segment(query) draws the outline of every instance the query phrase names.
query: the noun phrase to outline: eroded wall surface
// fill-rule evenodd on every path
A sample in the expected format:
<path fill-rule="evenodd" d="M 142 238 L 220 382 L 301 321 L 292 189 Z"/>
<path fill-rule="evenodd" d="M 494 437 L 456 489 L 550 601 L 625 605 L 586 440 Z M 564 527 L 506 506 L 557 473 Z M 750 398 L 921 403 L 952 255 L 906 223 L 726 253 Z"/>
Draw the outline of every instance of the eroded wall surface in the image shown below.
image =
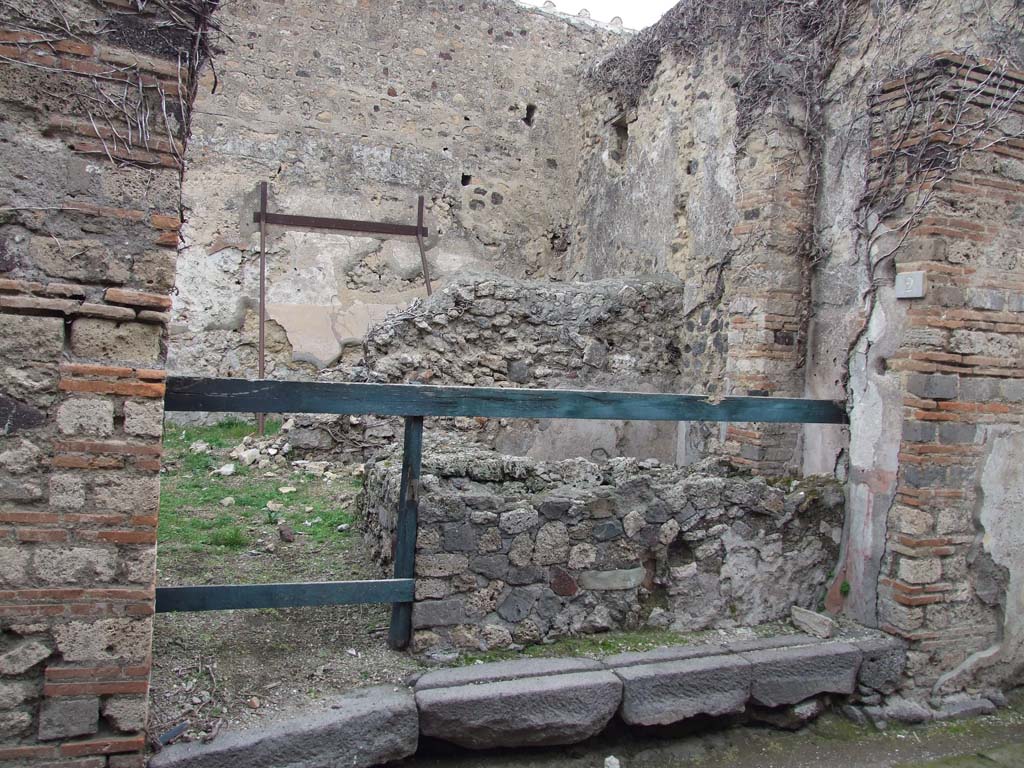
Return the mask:
<path fill-rule="evenodd" d="M 258 182 L 269 181 L 272 212 L 415 224 L 417 194 L 426 196 L 429 265 L 434 279 L 481 271 L 520 277 L 545 275 L 557 269 L 568 245 L 575 164 L 579 66 L 625 34 L 590 21 L 546 14 L 507 2 L 275 2 L 271 0 L 224 0 L 217 13 L 226 36 L 214 70 L 207 72 L 197 100 L 183 196 L 185 221 L 174 315 L 171 366 L 180 371 L 250 376 L 256 371 L 257 235 L 252 219 Z M 303 231 L 291 232 L 271 227 L 268 248 L 269 373 L 277 377 L 314 375 L 357 347 L 368 326 L 425 292 L 416 241 Z"/>
<path fill-rule="evenodd" d="M 135 2 L 12 3 L 0 6 L 0 586 L 0 763 L 13 766 L 40 765 L 139 768 L 143 765 L 152 626 L 164 384 L 165 336 L 177 245 L 180 158 L 193 28 L 149 6 L 140 13 Z"/>

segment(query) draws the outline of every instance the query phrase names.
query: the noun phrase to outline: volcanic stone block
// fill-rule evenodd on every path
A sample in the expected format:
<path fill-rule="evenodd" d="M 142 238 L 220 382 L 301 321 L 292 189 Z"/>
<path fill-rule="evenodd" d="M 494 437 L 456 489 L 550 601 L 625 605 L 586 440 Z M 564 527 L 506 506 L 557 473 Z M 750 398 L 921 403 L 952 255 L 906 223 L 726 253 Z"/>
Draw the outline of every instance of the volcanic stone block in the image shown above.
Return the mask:
<path fill-rule="evenodd" d="M 614 671 L 624 683 L 624 689 L 621 716 L 626 723 L 634 725 L 667 725 L 701 714 L 719 716 L 743 711 L 750 694 L 751 682 L 751 664 L 741 657 L 733 655 L 721 655 L 618 668 Z"/>
<path fill-rule="evenodd" d="M 361 690 L 339 697 L 330 703 L 330 708 L 318 714 L 305 713 L 299 717 L 272 725 L 261 725 L 245 731 L 223 734 L 208 744 L 194 743 L 168 746 L 150 761 L 151 768 L 282 768 L 319 768 L 323 766 L 343 765 L 347 768 L 367 768 L 414 754 L 418 743 L 418 717 L 413 695 L 407 690 L 383 686 Z"/>
<path fill-rule="evenodd" d="M 821 693 L 851 694 L 854 690 L 862 655 L 860 649 L 845 643 L 821 643 L 815 645 L 788 647 L 746 652 L 739 655 L 752 664 L 752 698 L 759 704 L 770 707 L 797 703 Z"/>
<path fill-rule="evenodd" d="M 894 692 L 899 684 L 906 662 L 906 647 L 904 642 L 894 637 L 861 639 L 853 642 L 862 652 L 863 657 L 857 680 L 862 685 L 886 694 Z"/>
<path fill-rule="evenodd" d="M 592 590 L 617 590 L 634 589 L 641 585 L 646 574 L 645 568 L 630 569 L 599 571 L 587 571 L 582 573 L 578 581 L 581 587 Z"/>
<path fill-rule="evenodd" d="M 613 673 L 604 671 L 589 671 L 417 691 L 416 700 L 420 714 L 420 727 L 423 735 L 442 739 L 470 749 L 485 749 L 498 747 L 543 746 L 577 743 L 599 733 L 607 724 L 618 708 L 622 697 L 622 683 Z"/>
<path fill-rule="evenodd" d="M 432 689 L 474 684 L 498 682 L 522 678 L 564 674 L 602 669 L 601 662 L 589 659 L 567 657 L 569 658 L 543 658 L 514 660 L 440 669 L 423 674 L 416 683 L 415 688 L 417 692 Z"/>

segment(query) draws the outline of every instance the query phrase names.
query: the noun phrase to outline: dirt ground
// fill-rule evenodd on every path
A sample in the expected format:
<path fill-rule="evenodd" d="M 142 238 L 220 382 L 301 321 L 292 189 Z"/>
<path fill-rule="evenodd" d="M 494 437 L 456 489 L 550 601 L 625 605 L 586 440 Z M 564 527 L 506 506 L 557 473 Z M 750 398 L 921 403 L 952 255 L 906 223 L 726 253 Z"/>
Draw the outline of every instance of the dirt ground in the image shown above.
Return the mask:
<path fill-rule="evenodd" d="M 214 427 L 181 429 L 168 425 L 162 482 L 157 585 L 293 582 L 379 578 L 379 574 L 364 556 L 351 508 L 360 483 L 350 467 L 308 461 L 285 449 L 287 434 L 266 440 L 259 460 L 249 467 L 229 454 L 251 430 L 247 424 L 228 422 Z M 278 610 L 274 609 L 161 614 L 155 620 L 149 733 L 155 738 L 185 724 L 180 739 L 207 740 L 223 728 L 235 728 L 274 719 L 313 700 L 365 684 L 400 682 L 423 665 L 405 654 L 388 651 L 385 641 L 391 607 L 375 605 Z M 214 472 L 230 462 L 235 473 L 225 476 Z"/>

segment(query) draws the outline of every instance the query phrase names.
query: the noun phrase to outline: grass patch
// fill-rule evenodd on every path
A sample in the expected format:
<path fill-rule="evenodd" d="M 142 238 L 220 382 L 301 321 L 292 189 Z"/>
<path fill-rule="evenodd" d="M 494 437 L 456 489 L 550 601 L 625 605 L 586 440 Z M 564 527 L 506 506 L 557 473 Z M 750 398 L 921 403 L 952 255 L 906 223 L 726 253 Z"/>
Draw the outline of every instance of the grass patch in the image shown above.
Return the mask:
<path fill-rule="evenodd" d="M 460 663 L 472 664 L 479 662 L 499 661 L 527 657 L 560 657 L 579 656 L 597 658 L 630 651 L 645 651 L 661 647 L 693 643 L 713 633 L 677 633 L 666 630 L 643 629 L 632 631 L 620 631 L 561 638 L 552 643 L 527 646 L 519 651 L 497 649 L 485 652 L 464 654 Z"/>
<path fill-rule="evenodd" d="M 254 425 L 233 418 L 216 425 L 167 430 L 165 441 L 166 470 L 162 479 L 158 539 L 165 564 L 173 566 L 174 551 L 211 552 L 242 549 L 254 544 L 257 537 L 276 538 L 275 528 L 278 523 L 288 523 L 304 542 L 335 547 L 348 547 L 350 532 L 336 530 L 339 526 L 352 524 L 354 519 L 348 502 L 338 503 L 339 494 L 352 495 L 359 487 L 359 481 L 336 479 L 330 483 L 294 469 L 288 464 L 275 464 L 272 474 L 235 462 L 236 474 L 225 477 L 211 472 L 229 461 L 225 452 L 239 444 L 245 436 L 254 432 Z M 210 444 L 211 453 L 192 453 L 188 447 L 198 441 Z M 267 421 L 267 433 L 279 431 L 280 422 Z M 268 511 L 268 502 L 282 505 L 279 511 Z M 288 487 L 295 489 L 285 494 L 279 489 Z M 221 504 L 228 497 L 234 500 L 232 504 Z"/>

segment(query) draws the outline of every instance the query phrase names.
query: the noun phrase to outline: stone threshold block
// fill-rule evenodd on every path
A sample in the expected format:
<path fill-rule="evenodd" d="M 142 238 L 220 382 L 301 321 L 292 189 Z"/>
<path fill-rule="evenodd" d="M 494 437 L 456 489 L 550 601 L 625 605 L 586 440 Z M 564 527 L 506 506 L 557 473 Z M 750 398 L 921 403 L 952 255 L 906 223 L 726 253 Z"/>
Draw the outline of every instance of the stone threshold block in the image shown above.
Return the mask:
<path fill-rule="evenodd" d="M 619 708 L 622 697 L 622 683 L 616 675 L 606 670 L 559 673 L 552 671 L 542 676 L 500 680 L 448 687 L 418 689 L 415 695 L 420 714 L 421 734 L 473 749 L 504 747 L 565 745 L 583 741 L 601 732 Z"/>
<path fill-rule="evenodd" d="M 718 716 L 742 712 L 750 695 L 752 665 L 741 657 L 729 654 L 630 666 L 614 670 L 624 685 L 623 700 L 620 713 L 626 724 L 647 726 L 672 724 L 697 715 Z"/>
<path fill-rule="evenodd" d="M 175 745 L 164 749 L 150 761 L 151 768 L 299 768 L 320 768 L 343 765 L 347 768 L 368 768 L 412 755 L 418 746 L 418 716 L 412 692 L 407 689 L 382 686 L 364 689 L 334 699 L 324 712 L 306 714 L 268 726 L 221 735 L 212 743 Z"/>
<path fill-rule="evenodd" d="M 836 642 L 792 647 L 783 647 L 743 652 L 738 656 L 750 663 L 752 683 L 751 694 L 752 700 L 761 706 L 774 707 L 798 703 L 820 693 L 853 694 L 862 658 L 862 650 L 848 643 Z"/>

